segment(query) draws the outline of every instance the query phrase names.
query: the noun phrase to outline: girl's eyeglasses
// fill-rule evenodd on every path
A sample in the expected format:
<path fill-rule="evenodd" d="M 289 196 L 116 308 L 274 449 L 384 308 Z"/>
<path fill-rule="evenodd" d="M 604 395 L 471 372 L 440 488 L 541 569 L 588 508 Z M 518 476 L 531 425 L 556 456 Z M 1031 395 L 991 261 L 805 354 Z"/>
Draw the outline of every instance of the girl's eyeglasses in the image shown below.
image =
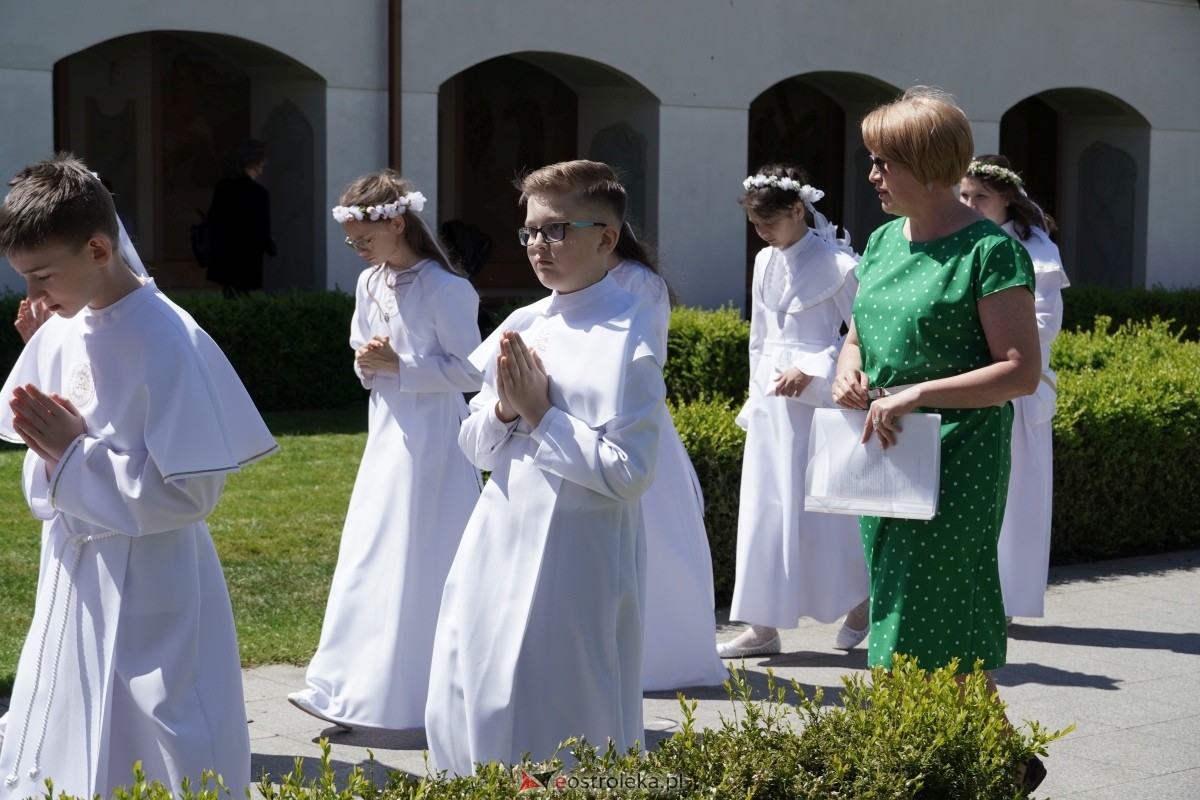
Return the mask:
<path fill-rule="evenodd" d="M 361 252 L 367 250 L 371 247 L 374 237 L 365 237 L 357 240 L 347 236 L 344 240 L 345 244 L 356 252 Z"/>
<path fill-rule="evenodd" d="M 601 227 L 606 227 L 606 223 L 590 221 L 569 221 L 567 222 L 552 222 L 539 227 L 531 227 L 527 226 L 518 228 L 518 238 L 521 246 L 528 246 L 540 233 L 546 243 L 555 243 L 565 239 L 567 228 Z"/>

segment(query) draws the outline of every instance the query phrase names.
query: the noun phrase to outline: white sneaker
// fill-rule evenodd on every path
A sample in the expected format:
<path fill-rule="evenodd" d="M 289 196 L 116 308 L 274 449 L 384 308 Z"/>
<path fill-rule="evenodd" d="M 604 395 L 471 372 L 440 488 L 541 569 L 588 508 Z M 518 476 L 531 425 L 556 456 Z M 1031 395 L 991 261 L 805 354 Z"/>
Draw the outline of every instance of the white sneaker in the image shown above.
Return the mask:
<path fill-rule="evenodd" d="M 341 728 L 348 731 L 354 728 L 350 725 L 345 723 L 331 718 L 327 716 L 320 711 L 307 699 L 306 692 L 294 692 L 288 694 L 287 699 L 295 707 L 316 718 Z"/>

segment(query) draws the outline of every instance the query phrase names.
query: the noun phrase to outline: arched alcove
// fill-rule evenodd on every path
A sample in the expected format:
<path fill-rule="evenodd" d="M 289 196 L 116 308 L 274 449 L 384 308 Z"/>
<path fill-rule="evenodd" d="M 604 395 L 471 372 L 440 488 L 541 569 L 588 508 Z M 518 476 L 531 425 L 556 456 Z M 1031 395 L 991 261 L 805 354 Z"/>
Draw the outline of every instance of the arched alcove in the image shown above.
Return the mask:
<path fill-rule="evenodd" d="M 617 169 L 629 192 L 629 218 L 652 237 L 657 221 L 658 100 L 636 81 L 604 65 L 586 59 L 554 53 L 526 52 L 494 58 L 471 67 L 446 80 L 439 89 L 439 220 L 464 220 L 492 238 L 495 248 L 489 261 L 474 280 L 483 297 L 517 297 L 544 292 L 530 268 L 515 233 L 523 218 L 512 181 L 522 173 L 558 161 L 584 157 L 605 161 Z"/>
<path fill-rule="evenodd" d="M 321 228 L 316 224 L 315 199 L 324 194 L 324 82 L 316 73 L 278 52 L 239 37 L 182 31 L 158 31 L 126 35 L 101 42 L 60 59 L 54 66 L 55 147 L 76 152 L 112 183 L 119 212 L 135 237 L 139 251 L 161 287 L 202 288 L 209 285 L 191 255 L 189 229 L 209 203 L 213 188 L 222 173 L 225 154 L 242 138 L 252 136 L 268 142 L 268 165 L 261 182 L 271 191 L 273 232 L 279 253 L 267 262 L 266 288 L 312 287 L 318 284 L 314 254 L 323 248 Z"/>
<path fill-rule="evenodd" d="M 1150 129 L 1147 119 L 1134 108 L 1111 94 L 1088 88 L 1059 88 L 1042 92 L 1022 100 L 1007 111 L 1001 119 L 1000 146 L 1023 178 L 1028 194 L 1059 222 L 1057 237 L 1067 270 L 1073 282 L 1113 286 L 1135 286 L 1144 284 Z"/>
<path fill-rule="evenodd" d="M 861 139 L 859 124 L 863 116 L 875 107 L 894 98 L 899 92 L 893 87 L 864 75 L 840 72 L 816 72 L 787 78 L 766 89 L 751 102 L 749 113 L 748 173 L 769 162 L 790 162 L 804 166 L 812 184 L 826 193 L 819 207 L 824 214 L 851 233 L 852 243 L 860 250 L 868 235 L 886 219 L 867 179 L 869 164 Z M 751 279 L 753 256 L 763 245 L 749 225 L 747 231 L 747 284 Z"/>

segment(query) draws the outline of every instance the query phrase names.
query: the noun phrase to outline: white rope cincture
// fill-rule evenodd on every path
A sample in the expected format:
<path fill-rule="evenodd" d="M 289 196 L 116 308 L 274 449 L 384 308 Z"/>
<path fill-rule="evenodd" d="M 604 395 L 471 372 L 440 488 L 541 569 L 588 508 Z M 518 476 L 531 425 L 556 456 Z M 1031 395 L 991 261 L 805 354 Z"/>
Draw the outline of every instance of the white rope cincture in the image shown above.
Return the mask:
<path fill-rule="evenodd" d="M 73 550 L 72 562 L 67 572 L 67 587 L 55 649 L 51 673 L 40 730 L 34 750 L 33 763 L 27 774 L 28 780 L 36 780 L 40 774 L 40 759 L 46 735 L 57 682 L 59 665 L 70 613 L 74 582 L 74 576 L 80 561 L 83 546 L 91 542 L 118 535 L 112 531 L 106 533 L 74 537 L 70 540 Z M 58 592 L 59 578 L 63 570 L 60 560 L 51 585 L 49 607 L 41 633 L 33 685 L 29 702 L 26 709 L 13 770 L 5 779 L 5 785 L 11 789 L 20 781 L 18 774 L 28 734 L 29 717 L 40 686 L 44 655 Z"/>

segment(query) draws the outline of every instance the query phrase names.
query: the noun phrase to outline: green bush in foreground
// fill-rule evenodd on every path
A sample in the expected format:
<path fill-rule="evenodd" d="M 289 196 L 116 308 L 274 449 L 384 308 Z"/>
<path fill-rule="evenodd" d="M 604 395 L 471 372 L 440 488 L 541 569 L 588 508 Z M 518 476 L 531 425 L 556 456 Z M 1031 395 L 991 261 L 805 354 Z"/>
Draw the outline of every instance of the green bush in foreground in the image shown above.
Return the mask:
<path fill-rule="evenodd" d="M 262 776 L 257 786 L 265 800 L 420 800 L 550 797 L 572 799 L 674 797 L 683 800 L 826 800 L 837 797 L 858 800 L 916 800 L 920 798 L 971 798 L 975 800 L 1011 800 L 1024 796 L 1018 781 L 1018 766 L 1073 728 L 1047 733 L 1034 721 L 1014 732 L 1008 729 L 1002 705 L 988 692 L 985 675 L 977 669 L 960 684 L 954 676 L 956 664 L 929 674 L 919 669 L 912 659 L 897 657 L 891 672 L 880 669 L 844 677 L 840 706 L 822 706 L 820 689 L 810 698 L 796 681 L 781 687 L 769 671 L 765 698 L 756 699 L 744 673 L 735 669 L 727 685 L 733 713 L 715 730 L 696 730 L 693 704 L 681 699 L 683 728 L 654 750 L 619 753 L 610 748 L 602 751 L 583 741 L 569 740 L 572 767 L 565 769 L 562 760 L 483 765 L 475 776 L 449 779 L 443 776 L 419 778 L 393 771 L 379 785 L 359 766 L 339 785 L 334 776 L 328 740 L 322 740 L 320 775 L 306 777 L 301 758 L 287 776 Z M 134 787 L 116 792 L 117 800 L 169 800 L 171 792 L 160 784 L 148 784 L 139 772 Z M 225 792 L 210 776 L 199 794 L 184 790 L 186 800 L 217 800 Z"/>

